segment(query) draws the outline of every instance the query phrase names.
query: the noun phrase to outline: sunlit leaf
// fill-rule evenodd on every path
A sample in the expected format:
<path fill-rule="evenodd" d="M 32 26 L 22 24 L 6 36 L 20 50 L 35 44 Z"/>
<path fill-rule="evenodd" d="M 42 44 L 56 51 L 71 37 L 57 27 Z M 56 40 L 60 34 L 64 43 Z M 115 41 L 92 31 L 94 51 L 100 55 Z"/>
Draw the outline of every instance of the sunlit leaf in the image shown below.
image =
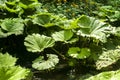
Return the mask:
<path fill-rule="evenodd" d="M 0 67 L 1 67 L 14 66 L 17 60 L 17 58 L 13 57 L 7 53 L 5 54 L 0 53 Z M 0 80 L 1 80 L 1 79 L 0 78 Z"/>
<path fill-rule="evenodd" d="M 55 26 L 58 19 L 58 17 L 53 15 L 49 13 L 42 13 L 37 15 L 32 19 L 34 20 L 32 20 L 34 24 L 37 24 L 44 27 L 48 27 Z"/>
<path fill-rule="evenodd" d="M 14 66 L 12 67 L 0 67 L 0 80 L 16 80 L 27 79 L 25 78 L 29 75 L 30 71 L 29 69 L 26 69 L 19 66 Z M 8 60 L 8 62 L 9 62 L 9 61 Z"/>
<path fill-rule="evenodd" d="M 119 80 L 120 78 L 120 70 L 116 70 L 118 71 L 109 71 L 100 73 L 87 79 L 84 80 Z"/>
<path fill-rule="evenodd" d="M 50 37 L 44 36 L 45 35 L 33 34 L 32 35 L 28 35 L 25 39 L 24 45 L 25 45 L 28 51 L 35 52 L 40 52 L 44 50 L 46 48 L 54 46 L 55 41 Z"/>
<path fill-rule="evenodd" d="M 70 30 L 64 30 L 62 31 L 56 32 L 52 34 L 53 39 L 56 41 L 60 41 L 67 42 L 67 40 L 70 40 L 72 38 L 73 34 L 74 33 Z"/>
<path fill-rule="evenodd" d="M 74 29 L 79 28 L 77 25 L 77 20 L 73 19 L 69 20 L 64 19 L 66 20 L 62 20 L 56 23 L 56 25 L 64 29 Z"/>
<path fill-rule="evenodd" d="M 120 49 L 111 49 L 113 50 L 108 50 L 103 52 L 99 57 L 96 63 L 97 70 L 98 69 L 100 69 L 105 68 L 113 64 L 119 60 L 120 58 Z"/>
<path fill-rule="evenodd" d="M 0 53 L 0 80 L 16 80 L 27 79 L 25 78 L 29 76 L 30 77 L 29 75 L 31 75 L 30 72 L 30 70 L 28 69 L 23 68 L 19 66 L 15 66 L 17 58 L 13 57 L 7 53 L 4 54 Z"/>
<path fill-rule="evenodd" d="M 48 59 L 46 60 L 45 61 L 43 56 L 41 56 L 39 57 L 33 61 L 32 67 L 38 70 L 44 70 L 49 69 L 53 69 L 55 66 L 59 61 L 58 56 L 54 54 L 47 54 Z"/>
<path fill-rule="evenodd" d="M 11 19 L 7 19 L 3 20 L 2 24 L 1 22 L 1 25 L 0 34 L 1 32 L 0 36 L 8 36 L 13 34 L 18 35 L 22 34 L 24 30 L 24 25 L 21 19 L 15 18 Z"/>
<path fill-rule="evenodd" d="M 114 27 L 112 32 L 110 33 L 118 37 L 120 37 L 120 27 Z"/>
<path fill-rule="evenodd" d="M 82 59 L 86 58 L 90 56 L 90 49 L 86 48 L 81 48 L 81 49 L 78 47 L 71 47 L 73 48 L 69 48 L 68 52 L 69 56 L 70 56 L 77 59 Z"/>
<path fill-rule="evenodd" d="M 111 31 L 111 26 L 105 23 L 100 21 L 101 20 L 97 20 L 94 18 L 83 15 L 83 16 L 80 17 L 78 21 L 78 26 L 81 28 L 79 29 L 77 34 L 82 36 L 91 37 L 92 37 L 101 41 L 102 42 L 106 42 L 106 40 L 109 35 L 107 35 L 107 32 Z"/>

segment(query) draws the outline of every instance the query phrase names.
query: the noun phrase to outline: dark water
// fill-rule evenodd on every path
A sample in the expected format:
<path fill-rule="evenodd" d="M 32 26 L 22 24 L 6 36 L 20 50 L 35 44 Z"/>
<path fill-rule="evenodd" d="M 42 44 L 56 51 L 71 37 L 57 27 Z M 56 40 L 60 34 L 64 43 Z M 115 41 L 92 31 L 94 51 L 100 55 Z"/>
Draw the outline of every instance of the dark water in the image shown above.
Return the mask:
<path fill-rule="evenodd" d="M 34 80 L 84 80 L 86 78 L 90 77 L 92 73 L 93 74 L 95 73 L 93 71 L 91 72 L 88 71 L 91 69 L 87 68 L 89 69 L 83 68 L 85 69 L 78 68 L 80 69 L 76 68 L 78 69 L 74 68 L 76 69 L 72 68 L 74 69 L 65 68 L 67 69 L 61 69 L 57 71 L 44 72 L 40 72 L 39 74 L 39 72 L 34 74 L 33 79 Z M 89 73 L 91 74 L 88 74 Z"/>
<path fill-rule="evenodd" d="M 80 80 L 78 79 L 80 75 L 81 74 L 76 74 L 74 70 L 70 70 L 68 71 L 62 70 L 64 71 L 53 72 L 43 73 L 45 74 L 41 73 L 34 74 L 33 79 L 34 80 Z"/>

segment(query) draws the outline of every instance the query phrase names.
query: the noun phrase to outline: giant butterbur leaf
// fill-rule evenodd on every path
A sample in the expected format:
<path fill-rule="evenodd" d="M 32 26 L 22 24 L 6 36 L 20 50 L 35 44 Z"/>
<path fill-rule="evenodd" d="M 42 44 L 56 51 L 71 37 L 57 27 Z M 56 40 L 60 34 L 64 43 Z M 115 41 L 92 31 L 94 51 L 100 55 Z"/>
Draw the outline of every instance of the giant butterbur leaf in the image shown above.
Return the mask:
<path fill-rule="evenodd" d="M 84 59 L 90 56 L 90 49 L 86 48 L 81 48 L 81 49 L 78 47 L 71 47 L 70 49 L 69 47 L 68 54 L 68 55 L 74 58 L 79 59 Z"/>
<path fill-rule="evenodd" d="M 30 70 L 28 69 L 23 68 L 19 66 L 14 66 L 12 67 L 0 67 L 0 80 L 17 80 L 26 79 L 26 78 L 30 72 Z M 9 62 L 9 61 L 8 60 L 8 62 Z"/>
<path fill-rule="evenodd" d="M 45 35 L 33 34 L 32 35 L 28 35 L 25 39 L 24 45 L 25 45 L 28 51 L 35 52 L 40 52 L 44 50 L 46 48 L 54 46 L 55 41 L 50 37 L 44 36 Z"/>
<path fill-rule="evenodd" d="M 32 19 L 34 20 L 32 20 L 34 24 L 37 24 L 44 27 L 50 27 L 56 25 L 55 23 L 57 22 L 58 18 L 58 17 L 51 15 L 53 14 L 46 13 L 42 13 L 37 15 Z"/>
<path fill-rule="evenodd" d="M 12 18 L 14 19 L 7 19 L 3 20 L 2 24 L 1 22 L 0 34 L 1 32 L 0 36 L 6 37 L 13 34 L 18 35 L 22 34 L 24 30 L 24 25 L 21 19 L 17 18 Z"/>
<path fill-rule="evenodd" d="M 5 54 L 0 53 L 0 67 L 1 67 L 14 66 L 17 60 L 18 59 L 13 57 L 7 53 Z"/>
<path fill-rule="evenodd" d="M 74 33 L 70 30 L 64 30 L 62 31 L 56 32 L 52 34 L 53 39 L 56 41 L 60 41 L 67 42 L 67 40 L 70 40 L 72 38 L 73 34 Z"/>
<path fill-rule="evenodd" d="M 59 61 L 58 56 L 54 54 L 47 54 L 48 59 L 46 60 L 45 61 L 43 56 L 41 56 L 39 57 L 33 61 L 32 67 L 38 70 L 44 70 L 49 69 L 53 69 L 55 66 Z"/>
<path fill-rule="evenodd" d="M 109 71 L 100 73 L 94 76 L 92 76 L 89 78 L 84 80 L 120 80 L 120 70 L 116 70 L 118 71 Z"/>
<path fill-rule="evenodd" d="M 96 62 L 96 65 L 97 69 L 100 69 L 108 67 L 116 62 L 120 59 L 120 50 L 118 49 L 112 49 L 114 50 L 109 50 L 105 51 L 101 54 Z"/>
<path fill-rule="evenodd" d="M 106 42 L 106 40 L 109 35 L 107 34 L 110 30 L 111 32 L 111 26 L 99 20 L 97 20 L 94 18 L 83 15 L 84 16 L 82 16 L 78 19 L 78 23 L 77 23 L 80 28 L 78 31 L 78 35 L 89 37 L 95 38 L 96 39 L 102 42 Z"/>

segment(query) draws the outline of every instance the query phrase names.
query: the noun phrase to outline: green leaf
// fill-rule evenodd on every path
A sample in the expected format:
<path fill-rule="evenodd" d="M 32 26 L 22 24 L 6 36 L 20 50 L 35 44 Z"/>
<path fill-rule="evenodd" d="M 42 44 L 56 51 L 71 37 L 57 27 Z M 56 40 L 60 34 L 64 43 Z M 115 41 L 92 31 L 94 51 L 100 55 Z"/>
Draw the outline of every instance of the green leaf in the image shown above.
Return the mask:
<path fill-rule="evenodd" d="M 114 27 L 112 32 L 110 33 L 118 37 L 120 37 L 120 27 Z"/>
<path fill-rule="evenodd" d="M 53 47 L 55 42 L 51 37 L 48 37 L 43 35 L 35 34 L 31 34 L 33 35 L 28 35 L 25 39 L 24 45 L 25 45 L 28 51 L 33 52 L 40 52 L 44 50 L 44 49 L 49 47 Z"/>
<path fill-rule="evenodd" d="M 34 24 L 37 24 L 43 27 L 49 27 L 57 25 L 55 24 L 57 21 L 59 17 L 55 16 L 51 15 L 53 14 L 47 13 L 40 13 L 42 14 L 35 15 L 35 16 L 32 21 L 33 21 Z"/>
<path fill-rule="evenodd" d="M 11 67 L 0 67 L 0 80 L 17 80 L 26 79 L 26 78 L 30 72 L 30 70 L 28 69 L 23 68 L 19 66 L 13 66 Z M 9 61 L 8 60 L 8 62 L 9 62 Z"/>
<path fill-rule="evenodd" d="M 17 18 L 12 18 L 14 19 L 7 19 L 3 20 L 3 23 L 2 21 L 1 26 L 0 33 L 3 33 L 1 34 L 0 35 L 1 36 L 6 36 L 6 37 L 13 34 L 18 35 L 22 34 L 24 30 L 24 25 L 21 19 Z"/>
<path fill-rule="evenodd" d="M 74 29 L 79 28 L 77 25 L 77 20 L 75 19 L 67 20 L 69 19 L 64 19 L 58 22 L 56 22 L 56 25 L 62 28 L 63 29 Z"/>
<path fill-rule="evenodd" d="M 120 80 L 120 70 L 116 70 L 118 71 L 111 71 L 103 72 L 94 76 L 93 76 L 89 78 L 84 80 Z"/>
<path fill-rule="evenodd" d="M 78 23 L 77 23 L 80 28 L 80 31 L 79 29 L 77 34 L 82 36 L 91 37 L 92 37 L 102 42 L 106 42 L 106 40 L 109 35 L 107 34 L 110 30 L 111 32 L 111 26 L 105 23 L 95 19 L 96 18 L 89 17 L 84 15 L 82 16 L 78 19 Z"/>
<path fill-rule="evenodd" d="M 4 54 L 0 53 L 0 67 L 9 67 L 7 66 L 11 67 L 9 66 L 14 66 L 17 60 L 17 58 L 15 58 L 8 54 L 9 53 Z M 0 78 L 0 80 L 1 80 L 1 79 Z"/>
<path fill-rule="evenodd" d="M 30 74 L 30 70 L 28 69 L 23 68 L 19 66 L 15 66 L 15 65 L 17 58 L 13 57 L 7 53 L 4 54 L 0 53 L 0 80 L 18 80 L 25 79 L 28 77 L 26 76 L 32 77 L 28 75 L 31 75 Z"/>
<path fill-rule="evenodd" d="M 96 62 L 96 66 L 98 70 L 104 68 L 105 68 L 111 65 L 116 62 L 120 59 L 120 49 L 119 48 L 117 49 L 113 49 L 105 51 L 101 54 Z"/>
<path fill-rule="evenodd" d="M 68 55 L 74 58 L 79 59 L 84 59 L 90 56 L 90 49 L 86 48 L 81 48 L 81 49 L 78 47 L 71 47 L 70 49 L 69 47 L 68 54 Z"/>
<path fill-rule="evenodd" d="M 66 42 L 72 38 L 73 34 L 74 33 L 70 30 L 64 30 L 62 31 L 56 32 L 52 34 L 53 39 L 56 41 L 61 41 Z"/>
<path fill-rule="evenodd" d="M 32 67 L 38 70 L 44 70 L 49 69 L 53 69 L 55 66 L 59 61 L 58 56 L 54 54 L 47 54 L 48 59 L 46 60 L 45 61 L 43 56 L 39 56 L 38 58 L 33 61 Z"/>

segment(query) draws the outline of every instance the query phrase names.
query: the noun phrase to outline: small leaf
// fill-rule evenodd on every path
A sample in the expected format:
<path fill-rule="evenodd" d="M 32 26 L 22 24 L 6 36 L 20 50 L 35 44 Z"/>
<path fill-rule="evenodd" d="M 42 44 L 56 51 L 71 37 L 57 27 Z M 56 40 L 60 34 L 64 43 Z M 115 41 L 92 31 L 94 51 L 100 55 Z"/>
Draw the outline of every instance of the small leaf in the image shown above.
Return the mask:
<path fill-rule="evenodd" d="M 17 60 L 17 58 L 15 58 L 8 54 L 9 53 L 4 54 L 0 53 L 0 67 L 9 67 L 7 66 L 11 67 L 9 66 L 14 66 Z M 1 80 L 1 79 L 0 78 L 0 80 Z"/>
<path fill-rule="evenodd" d="M 40 52 L 44 50 L 44 49 L 49 47 L 53 47 L 55 42 L 51 37 L 48 37 L 43 35 L 35 34 L 31 34 L 33 35 L 28 35 L 25 39 L 24 45 L 25 45 L 28 51 L 33 52 Z"/>
<path fill-rule="evenodd" d="M 47 54 L 48 59 L 46 60 L 45 61 L 43 56 L 41 56 L 39 57 L 33 61 L 32 67 L 38 70 L 44 70 L 49 69 L 53 69 L 55 66 L 59 61 L 58 56 L 54 54 Z"/>
<path fill-rule="evenodd" d="M 67 40 L 70 40 L 72 38 L 73 34 L 74 33 L 70 30 L 63 30 L 65 31 L 61 31 L 53 33 L 52 36 L 55 41 L 60 41 L 67 42 Z"/>
<path fill-rule="evenodd" d="M 69 56 L 70 56 L 77 59 L 84 59 L 90 56 L 90 49 L 86 48 L 79 49 L 81 48 L 77 47 L 71 47 L 73 48 L 69 48 L 68 52 Z"/>

